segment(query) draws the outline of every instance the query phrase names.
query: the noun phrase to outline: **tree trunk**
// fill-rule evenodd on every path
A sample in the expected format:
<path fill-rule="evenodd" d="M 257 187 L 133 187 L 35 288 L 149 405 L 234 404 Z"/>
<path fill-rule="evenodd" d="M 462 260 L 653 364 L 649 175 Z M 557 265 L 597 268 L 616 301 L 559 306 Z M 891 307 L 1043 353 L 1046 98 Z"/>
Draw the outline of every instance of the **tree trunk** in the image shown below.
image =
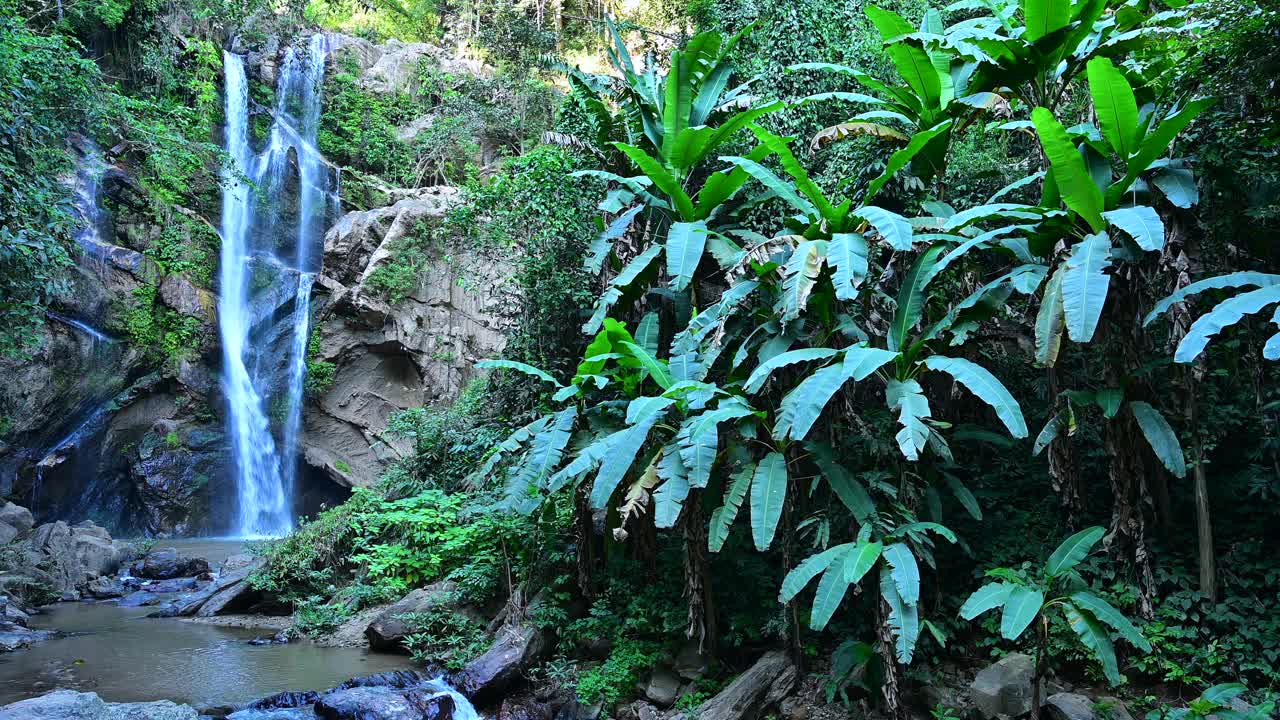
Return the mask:
<path fill-rule="evenodd" d="M 1036 629 L 1037 642 L 1036 646 L 1035 667 L 1032 680 L 1032 700 L 1030 714 L 1031 720 L 1039 720 L 1043 696 L 1043 687 L 1044 679 L 1047 674 L 1048 628 L 1048 619 L 1042 615 L 1037 618 Z"/>
<path fill-rule="evenodd" d="M 1189 399 L 1188 423 L 1190 431 L 1194 434 L 1194 493 L 1198 539 L 1198 548 L 1199 584 L 1201 593 L 1212 602 L 1216 602 L 1216 558 L 1214 549 L 1210 507 L 1207 489 L 1207 480 L 1204 467 L 1203 442 L 1198 422 L 1197 398 L 1193 385 L 1188 393 Z"/>
<path fill-rule="evenodd" d="M 589 484 L 581 483 L 575 492 L 574 531 L 576 546 L 576 556 L 577 582 L 579 590 L 586 599 L 594 598 L 595 592 L 593 572 L 594 558 L 594 531 L 592 515 L 589 499 Z"/>
<path fill-rule="evenodd" d="M 884 669 L 884 679 L 881 689 L 885 704 L 886 715 L 893 720 L 909 720 L 909 714 L 901 696 L 901 677 L 895 653 L 895 643 L 891 627 L 888 621 L 889 607 L 882 597 L 877 596 L 877 623 L 878 643 Z"/>
<path fill-rule="evenodd" d="M 683 521 L 685 586 L 684 593 L 687 604 L 687 638 L 698 638 L 700 652 L 707 655 L 714 654 L 718 632 L 716 621 L 709 564 L 707 558 L 707 521 L 701 510 L 701 491 L 694 490 L 686 502 Z"/>

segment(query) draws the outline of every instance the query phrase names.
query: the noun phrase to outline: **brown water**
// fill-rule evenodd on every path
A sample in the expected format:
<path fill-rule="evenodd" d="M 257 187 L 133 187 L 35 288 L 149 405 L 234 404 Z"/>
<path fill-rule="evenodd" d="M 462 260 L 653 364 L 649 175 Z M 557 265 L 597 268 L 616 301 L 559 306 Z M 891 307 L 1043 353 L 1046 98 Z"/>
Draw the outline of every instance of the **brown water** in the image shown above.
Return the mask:
<path fill-rule="evenodd" d="M 214 626 L 177 619 L 151 619 L 144 617 L 155 608 L 121 608 L 113 603 L 64 603 L 46 608 L 46 614 L 32 617 L 31 627 L 56 629 L 67 634 L 0 657 L 0 705 L 35 696 L 61 687 L 96 692 L 108 701 L 127 702 L 169 699 L 199 707 L 240 704 L 281 691 L 323 689 L 355 676 L 409 667 L 408 657 L 374 653 L 355 648 L 321 648 L 303 640 L 285 645 L 249 646 L 246 641 L 271 631 Z M 212 565 L 239 550 L 239 542 L 190 540 L 177 542 L 161 541 L 157 546 L 177 546 L 181 552 L 207 557 Z"/>

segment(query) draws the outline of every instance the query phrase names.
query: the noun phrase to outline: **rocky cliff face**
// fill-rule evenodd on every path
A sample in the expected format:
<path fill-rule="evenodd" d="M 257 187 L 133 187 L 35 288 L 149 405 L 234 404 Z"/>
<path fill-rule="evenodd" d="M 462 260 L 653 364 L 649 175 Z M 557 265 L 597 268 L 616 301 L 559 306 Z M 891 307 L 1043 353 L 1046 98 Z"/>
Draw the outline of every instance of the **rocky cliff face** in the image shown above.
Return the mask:
<path fill-rule="evenodd" d="M 80 192 L 85 225 L 78 264 L 68 272 L 67 289 L 43 328 L 33 358 L 0 361 L 7 382 L 0 386 L 0 494 L 29 505 L 39 521 L 93 519 L 117 534 L 190 535 L 224 532 L 233 513 L 234 477 L 225 437 L 216 310 L 217 257 L 216 208 L 200 214 L 181 207 L 163 207 L 133 181 L 127 167 L 97 167 L 94 193 Z M 453 400 L 471 377 L 474 360 L 499 355 L 518 307 L 510 265 L 496 253 L 465 247 L 432 231 L 460 194 L 451 187 L 396 189 L 364 177 L 356 207 L 330 227 L 325 238 L 323 268 L 315 286 L 312 360 L 330 376 L 307 399 L 302 447 L 305 461 L 303 511 L 337 498 L 330 488 L 370 485 L 408 446 L 385 435 L 387 419 L 400 410 Z M 362 87 L 372 92 L 400 92 L 413 81 L 423 57 L 452 73 L 483 73 L 481 66 L 451 58 L 434 46 L 393 42 L 381 46 L 345 36 L 333 36 L 331 62 L 355 62 Z M 250 69 L 265 82 L 274 81 L 282 44 L 272 39 L 248 53 Z M 275 302 L 262 302 L 264 321 L 289 315 L 293 284 Z M 391 274 L 411 278 L 389 293 L 382 279 Z M 270 272 L 264 270 L 262 294 L 271 294 Z M 83 175 L 66 180 L 82 191 Z M 83 147 L 85 169 L 92 159 Z"/>
<path fill-rule="evenodd" d="M 497 253 L 459 246 L 447 238 L 424 241 L 419 235 L 430 232 L 460 195 L 454 188 L 439 187 L 408 191 L 393 191 L 394 205 L 369 211 L 349 213 L 325 235 L 325 266 L 318 286 L 316 335 L 320 361 L 333 364 L 333 384 L 307 405 L 304 460 L 343 485 L 366 486 L 375 481 L 388 464 L 410 448 L 384 433 L 387 421 L 395 411 L 452 401 L 471 378 L 475 360 L 500 355 L 518 306 L 510 265 Z M 377 288 L 378 272 L 406 262 L 402 248 L 407 241 L 423 243 L 428 258 L 402 297 L 393 301 Z"/>

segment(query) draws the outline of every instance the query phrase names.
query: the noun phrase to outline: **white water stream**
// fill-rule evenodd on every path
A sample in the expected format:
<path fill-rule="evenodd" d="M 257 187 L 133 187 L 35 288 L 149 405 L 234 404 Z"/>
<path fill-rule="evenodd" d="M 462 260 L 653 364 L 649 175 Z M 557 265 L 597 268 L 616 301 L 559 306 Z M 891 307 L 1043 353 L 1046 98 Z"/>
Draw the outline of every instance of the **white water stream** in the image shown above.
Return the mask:
<path fill-rule="evenodd" d="M 238 490 L 237 534 L 244 537 L 270 537 L 284 535 L 293 528 L 293 489 L 295 482 L 310 322 L 310 300 L 317 258 L 313 249 L 321 240 L 328 203 L 326 166 L 316 147 L 326 46 L 324 35 L 314 35 L 305 51 L 289 48 L 280 69 L 273 120 L 265 150 L 255 155 L 249 141 L 249 89 L 242 57 L 224 52 L 226 107 L 226 146 L 236 168 L 226 172 L 223 194 L 219 316 L 224 361 L 224 381 Z M 267 333 L 261 323 L 270 323 L 275 307 L 256 307 L 255 269 L 262 273 L 267 265 L 284 269 L 273 274 L 269 282 L 294 284 L 287 346 L 276 351 L 261 346 Z M 297 227 L 293 237 L 280 238 L 281 215 L 294 209 L 278 206 L 297 163 Z M 273 394 L 282 408 L 279 446 L 273 431 L 268 403 Z M 274 371 L 278 359 L 269 355 L 282 350 L 288 353 L 283 373 Z"/>

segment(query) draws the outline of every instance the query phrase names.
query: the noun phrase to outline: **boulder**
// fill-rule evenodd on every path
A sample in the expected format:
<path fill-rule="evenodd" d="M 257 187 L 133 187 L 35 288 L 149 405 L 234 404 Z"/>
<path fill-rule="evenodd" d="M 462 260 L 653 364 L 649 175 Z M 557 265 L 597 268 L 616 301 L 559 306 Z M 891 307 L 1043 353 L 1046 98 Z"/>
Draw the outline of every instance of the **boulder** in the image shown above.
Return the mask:
<path fill-rule="evenodd" d="M 645 695 L 649 701 L 662 708 L 670 707 L 679 696 L 682 683 L 679 675 L 672 670 L 664 667 L 659 667 L 653 671 L 645 689 Z"/>
<path fill-rule="evenodd" d="M 1019 717 L 1030 712 L 1032 703 L 1032 679 L 1034 675 L 1034 659 L 1026 654 L 1016 653 L 1007 656 L 979 672 L 970 686 L 970 692 L 973 703 L 981 715 L 988 720 Z"/>
<path fill-rule="evenodd" d="M 159 295 L 164 304 L 183 315 L 194 317 L 209 323 L 215 322 L 217 301 L 210 291 L 197 287 L 187 275 L 175 273 L 165 276 L 159 287 Z"/>
<path fill-rule="evenodd" d="M 798 669 L 784 651 L 771 651 L 762 656 L 750 669 L 740 675 L 722 691 L 702 704 L 697 711 L 697 720 L 755 720 L 763 715 L 765 710 L 779 703 L 796 688 L 798 680 Z"/>
<path fill-rule="evenodd" d="M 248 709 L 232 712 L 226 716 L 226 720 L 315 720 L 316 714 L 311 706 L 294 708 L 279 708 L 263 710 Z"/>
<path fill-rule="evenodd" d="M 0 509 L 0 522 L 16 530 L 18 535 L 23 535 L 33 529 L 35 524 L 32 513 L 26 508 L 10 502 L 6 502 Z"/>
<path fill-rule="evenodd" d="M 175 547 L 157 549 L 150 552 L 141 560 L 135 563 L 131 571 L 137 577 L 155 580 L 163 580 L 196 576 L 209 572 L 210 567 L 207 561 L 201 558 L 180 557 Z"/>
<path fill-rule="evenodd" d="M 496 720 L 552 720 L 552 711 L 549 705 L 529 697 L 505 698 L 500 705 Z"/>
<path fill-rule="evenodd" d="M 105 530 L 90 522 L 85 522 L 73 527 L 62 521 L 40 525 L 33 532 L 30 541 L 30 548 L 40 556 L 39 563 L 47 572 L 54 591 L 64 596 L 74 595 L 77 589 L 99 576 L 116 572 L 125 553 L 123 549 L 112 542 Z"/>
<path fill-rule="evenodd" d="M 452 720 L 456 707 L 455 700 L 451 695 L 426 688 L 407 690 L 404 694 L 406 698 L 419 712 L 422 720 Z"/>
<path fill-rule="evenodd" d="M 12 621 L 0 621 L 0 652 L 9 652 L 28 647 L 34 643 L 49 639 L 55 633 L 45 630 L 33 630 L 25 627 L 25 623 L 20 624 Z"/>
<path fill-rule="evenodd" d="M 177 603 L 173 614 L 180 616 L 192 616 L 207 617 L 234 610 L 251 601 L 257 594 L 247 581 L 248 576 L 262 565 L 262 559 L 243 554 L 230 556 L 223 564 L 216 579 L 203 589 Z"/>
<path fill-rule="evenodd" d="M 404 651 L 402 640 L 412 630 L 403 622 L 404 615 L 425 612 L 435 607 L 448 604 L 457 598 L 457 586 L 447 581 L 441 581 L 424 588 L 413 590 L 398 601 L 388 607 L 369 624 L 365 631 L 370 648 L 377 651 Z"/>
<path fill-rule="evenodd" d="M 255 710 L 262 710 L 286 708 L 294 708 L 313 705 L 320 698 L 319 694 L 313 691 L 296 692 L 292 691 L 285 691 L 255 701 L 246 706 L 246 709 Z"/>
<path fill-rule="evenodd" d="M 117 577 L 111 576 L 102 576 L 91 581 L 84 587 L 84 595 L 96 599 L 111 599 L 123 597 L 130 591 L 124 581 Z"/>
<path fill-rule="evenodd" d="M 450 683 L 476 704 L 484 704 L 494 701 L 521 679 L 523 672 L 541 660 L 551 648 L 551 638 L 548 632 L 527 622 L 510 624 L 499 629 L 494 643 L 486 652 L 466 664 L 462 670 L 452 675 Z"/>
<path fill-rule="evenodd" d="M 315 714 L 324 720 L 421 720 L 421 715 L 416 705 L 409 701 L 404 694 L 395 688 L 383 686 L 381 687 L 357 687 L 334 690 L 324 694 L 314 705 Z"/>
<path fill-rule="evenodd" d="M 1055 720 L 1134 720 L 1125 705 L 1119 699 L 1112 697 L 1104 697 L 1095 699 L 1076 693 L 1060 692 L 1049 696 L 1045 701 L 1044 707 L 1049 717 Z"/>
<path fill-rule="evenodd" d="M 121 607 L 140 607 L 157 605 L 163 601 L 162 596 L 146 591 L 136 591 L 121 598 L 117 604 Z"/>
<path fill-rule="evenodd" d="M 165 701 L 138 703 L 109 703 L 104 701 L 95 693 L 82 693 L 70 690 L 58 690 L 39 697 L 17 702 L 0 708 L 0 720 L 197 720 L 198 714 L 194 708 Z"/>

